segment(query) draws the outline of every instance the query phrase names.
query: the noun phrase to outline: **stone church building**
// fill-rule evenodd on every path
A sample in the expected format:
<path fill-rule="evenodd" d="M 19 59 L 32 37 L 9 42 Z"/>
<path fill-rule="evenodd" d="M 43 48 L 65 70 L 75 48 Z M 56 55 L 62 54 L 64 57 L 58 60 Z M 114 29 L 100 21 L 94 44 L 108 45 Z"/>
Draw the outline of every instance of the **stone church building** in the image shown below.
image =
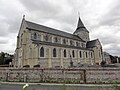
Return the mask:
<path fill-rule="evenodd" d="M 72 66 L 76 66 L 80 64 L 86 64 L 91 65 L 100 64 L 102 60 L 102 47 L 100 41 L 97 39 L 90 41 L 89 35 L 89 31 L 88 31 L 79 17 L 77 27 L 73 34 L 65 32 L 55 29 L 45 26 L 41 25 L 25 20 L 25 18 L 24 16 L 20 27 L 20 29 L 17 38 L 17 44 L 15 52 L 15 66 L 18 67 L 22 67 L 26 65 L 30 65 L 28 66 L 33 67 L 36 65 L 40 65 L 40 67 L 45 68 L 57 67 L 66 68 Z"/>

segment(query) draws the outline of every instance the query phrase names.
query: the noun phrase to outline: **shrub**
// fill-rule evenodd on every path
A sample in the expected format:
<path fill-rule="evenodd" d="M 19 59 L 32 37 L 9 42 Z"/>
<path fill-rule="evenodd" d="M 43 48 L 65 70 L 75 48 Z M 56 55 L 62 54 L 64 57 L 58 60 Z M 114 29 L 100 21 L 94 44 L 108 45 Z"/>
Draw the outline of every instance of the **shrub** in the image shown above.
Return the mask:
<path fill-rule="evenodd" d="M 33 66 L 35 67 L 40 67 L 40 65 L 38 64 L 36 65 Z"/>
<path fill-rule="evenodd" d="M 30 67 L 30 65 L 25 65 L 22 67 Z"/>

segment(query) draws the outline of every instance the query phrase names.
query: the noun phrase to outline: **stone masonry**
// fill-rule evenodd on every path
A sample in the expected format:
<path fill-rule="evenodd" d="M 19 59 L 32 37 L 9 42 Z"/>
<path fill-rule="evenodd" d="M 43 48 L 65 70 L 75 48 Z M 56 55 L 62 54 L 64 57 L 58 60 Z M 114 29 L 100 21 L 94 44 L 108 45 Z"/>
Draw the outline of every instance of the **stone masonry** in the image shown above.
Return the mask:
<path fill-rule="evenodd" d="M 0 68 L 0 81 L 7 81 L 28 82 L 71 82 L 76 83 L 74 82 L 81 83 L 117 83 L 115 82 L 119 83 L 120 81 L 120 68 L 104 68 L 100 67 L 98 68 L 94 68 L 90 67 L 92 68 L 77 68 L 61 69 L 57 68 L 59 69 L 52 68 L 50 69 L 45 68 L 47 69 L 35 68 L 23 68 L 19 69 L 13 68 Z"/>

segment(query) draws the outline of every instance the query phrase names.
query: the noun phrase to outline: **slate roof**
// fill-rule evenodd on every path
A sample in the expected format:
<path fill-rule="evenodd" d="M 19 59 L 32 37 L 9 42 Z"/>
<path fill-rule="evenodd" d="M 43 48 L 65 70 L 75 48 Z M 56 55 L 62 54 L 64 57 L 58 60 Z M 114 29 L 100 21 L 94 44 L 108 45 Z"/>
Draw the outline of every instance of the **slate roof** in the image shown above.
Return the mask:
<path fill-rule="evenodd" d="M 90 41 L 87 42 L 86 47 L 88 48 L 92 48 L 96 46 L 96 42 L 99 40 L 97 39 Z"/>
<path fill-rule="evenodd" d="M 75 32 L 73 33 L 76 33 L 80 31 L 84 31 L 89 32 L 84 25 L 81 19 L 80 20 L 80 16 L 79 18 L 77 28 Z"/>
<path fill-rule="evenodd" d="M 80 16 L 79 18 L 77 28 L 85 28 L 85 27 L 81 19 L 80 20 Z"/>
<path fill-rule="evenodd" d="M 38 24 L 28 21 L 26 21 L 27 27 L 29 29 L 35 30 L 43 32 L 52 34 L 57 35 L 64 37 L 65 37 L 77 40 L 82 41 L 83 41 L 81 38 L 76 35 L 65 32 L 55 29 L 48 27 Z"/>

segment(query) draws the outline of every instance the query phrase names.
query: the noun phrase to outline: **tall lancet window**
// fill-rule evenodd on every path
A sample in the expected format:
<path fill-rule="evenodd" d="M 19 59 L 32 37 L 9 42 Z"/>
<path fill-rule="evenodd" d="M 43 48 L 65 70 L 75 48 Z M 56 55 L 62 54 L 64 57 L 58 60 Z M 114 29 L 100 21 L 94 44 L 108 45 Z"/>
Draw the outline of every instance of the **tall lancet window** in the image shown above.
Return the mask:
<path fill-rule="evenodd" d="M 93 55 L 91 51 L 91 58 L 93 58 Z"/>
<path fill-rule="evenodd" d="M 44 49 L 45 48 L 41 47 L 40 52 L 40 57 L 44 57 Z"/>
<path fill-rule="evenodd" d="M 73 59 L 75 57 L 75 53 L 74 50 L 72 51 Z"/>
<path fill-rule="evenodd" d="M 86 51 L 86 58 L 88 58 L 88 53 Z"/>
<path fill-rule="evenodd" d="M 79 53 L 81 59 L 82 55 L 81 50 Z"/>
<path fill-rule="evenodd" d="M 56 54 L 56 49 L 54 47 L 53 52 L 53 57 L 54 57 L 58 56 Z"/>
<path fill-rule="evenodd" d="M 66 50 L 64 50 L 64 57 L 66 57 Z"/>
<path fill-rule="evenodd" d="M 34 33 L 34 39 L 37 39 L 37 35 L 38 34 Z"/>

